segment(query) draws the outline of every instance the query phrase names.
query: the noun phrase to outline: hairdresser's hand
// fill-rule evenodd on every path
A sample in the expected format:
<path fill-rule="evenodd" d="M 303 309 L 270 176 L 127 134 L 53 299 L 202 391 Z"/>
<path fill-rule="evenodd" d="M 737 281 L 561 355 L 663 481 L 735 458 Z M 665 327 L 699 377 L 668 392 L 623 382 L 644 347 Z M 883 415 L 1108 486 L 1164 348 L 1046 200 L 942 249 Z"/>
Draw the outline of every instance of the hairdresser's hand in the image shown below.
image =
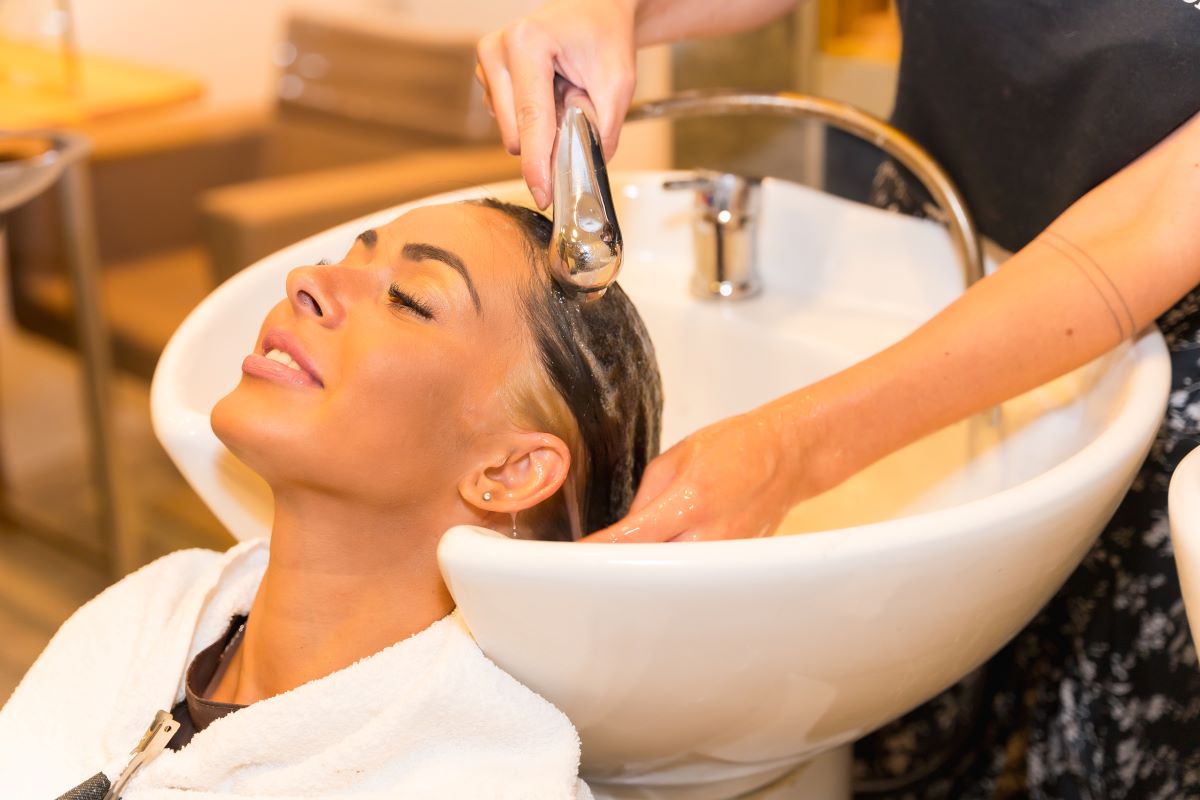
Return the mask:
<path fill-rule="evenodd" d="M 479 40 L 476 75 L 485 90 L 485 100 L 497 121 L 505 147 L 513 154 L 521 154 L 523 175 L 539 208 L 546 208 L 551 198 L 551 151 L 557 128 L 553 84 L 556 72 L 587 92 L 597 112 L 598 125 L 606 156 L 611 158 L 617 146 L 620 127 L 633 96 L 635 77 L 635 41 L 634 26 L 635 0 L 558 0 L 548 3 L 522 19 Z"/>
<path fill-rule="evenodd" d="M 796 432 L 796 419 L 767 407 L 719 422 L 697 432 L 654 460 L 648 467 L 629 514 L 622 521 L 582 539 L 591 542 L 639 542 L 744 538 L 771 535 L 792 505 L 837 483 L 824 475 L 832 474 L 813 435 L 820 427 L 804 425 Z"/>

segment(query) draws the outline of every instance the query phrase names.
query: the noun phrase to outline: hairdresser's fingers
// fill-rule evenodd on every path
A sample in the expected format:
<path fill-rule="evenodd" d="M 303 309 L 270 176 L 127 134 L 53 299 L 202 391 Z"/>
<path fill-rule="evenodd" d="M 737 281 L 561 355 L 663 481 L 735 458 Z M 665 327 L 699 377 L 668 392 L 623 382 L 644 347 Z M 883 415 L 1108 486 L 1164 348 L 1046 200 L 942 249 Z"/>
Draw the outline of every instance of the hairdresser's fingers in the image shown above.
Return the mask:
<path fill-rule="evenodd" d="M 474 72 L 475 79 L 482 89 L 483 93 L 482 98 L 484 105 L 489 114 L 495 119 L 496 114 L 486 76 L 480 64 L 477 63 Z"/>
<path fill-rule="evenodd" d="M 618 145 L 621 129 L 634 95 L 636 80 L 635 57 L 633 51 L 609 53 L 600 71 L 590 83 L 592 98 L 597 114 L 597 120 L 606 158 L 611 159 L 615 154 Z"/>
<path fill-rule="evenodd" d="M 676 446 L 654 459 L 647 467 L 643 474 L 642 479 L 631 505 L 627 516 L 631 516 L 644 510 L 667 491 L 678 479 L 682 461 L 680 448 Z"/>
<path fill-rule="evenodd" d="M 630 42 L 619 37 L 601 42 L 581 53 L 578 48 L 564 48 L 556 63 L 558 72 L 579 91 L 585 92 L 592 109 L 591 116 L 598 129 L 607 159 L 614 156 L 621 128 L 633 96 L 636 76 L 636 56 Z"/>
<path fill-rule="evenodd" d="M 504 142 L 510 152 L 520 152 L 523 173 L 538 206 L 545 207 L 551 199 L 551 152 L 556 128 L 553 83 L 556 72 L 588 93 L 596 107 L 597 123 L 606 153 L 610 158 L 615 152 L 620 126 L 630 102 L 635 71 L 635 4 L 594 0 L 551 0 L 521 19 L 481 39 L 477 55 Z"/>
<path fill-rule="evenodd" d="M 649 506 L 640 512 L 631 514 L 613 525 L 585 537 L 579 541 L 593 543 L 640 543 L 669 541 L 685 531 L 687 521 L 671 513 L 670 509 L 675 505 L 669 497 L 660 497 L 653 500 Z"/>
<path fill-rule="evenodd" d="M 649 465 L 631 513 L 626 518 L 591 536 L 590 541 L 633 542 L 764 537 L 776 530 L 791 505 L 828 487 L 813 479 L 803 459 L 804 441 L 785 437 L 774 412 L 760 410 L 718 422 L 689 436 Z"/>
<path fill-rule="evenodd" d="M 555 132 L 556 117 L 553 84 L 557 47 L 553 38 L 533 22 L 521 20 L 503 31 L 507 61 L 512 80 L 512 100 L 518 133 L 523 175 L 539 208 L 546 208 L 551 198 L 550 158 Z"/>
<path fill-rule="evenodd" d="M 609 527 L 585 537 L 582 541 L 615 543 L 667 541 L 684 532 L 698 511 L 695 489 L 680 478 L 688 459 L 688 444 L 686 440 L 655 459 L 646 469 L 636 496 L 626 517 Z"/>
<path fill-rule="evenodd" d="M 504 57 L 502 43 L 499 33 L 492 33 L 482 38 L 477 46 L 477 58 L 476 77 L 485 89 L 485 101 L 496 120 L 503 144 L 510 154 L 515 155 L 520 152 L 520 136 L 513 107 L 511 79 Z"/>

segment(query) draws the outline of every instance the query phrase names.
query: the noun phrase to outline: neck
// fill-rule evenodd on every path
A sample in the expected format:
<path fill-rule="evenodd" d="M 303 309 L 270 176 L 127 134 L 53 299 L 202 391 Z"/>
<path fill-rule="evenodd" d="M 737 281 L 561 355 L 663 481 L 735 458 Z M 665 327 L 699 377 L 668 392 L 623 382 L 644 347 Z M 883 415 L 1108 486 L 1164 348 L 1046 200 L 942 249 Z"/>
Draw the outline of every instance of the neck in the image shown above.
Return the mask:
<path fill-rule="evenodd" d="M 244 638 L 211 697 L 222 702 L 247 704 L 270 697 L 335 672 L 427 628 L 453 610 L 452 600 L 442 580 L 436 561 L 436 544 L 446 524 L 430 519 L 404 524 L 395 509 L 378 510 L 301 495 L 277 494 L 269 562 L 248 617 Z"/>

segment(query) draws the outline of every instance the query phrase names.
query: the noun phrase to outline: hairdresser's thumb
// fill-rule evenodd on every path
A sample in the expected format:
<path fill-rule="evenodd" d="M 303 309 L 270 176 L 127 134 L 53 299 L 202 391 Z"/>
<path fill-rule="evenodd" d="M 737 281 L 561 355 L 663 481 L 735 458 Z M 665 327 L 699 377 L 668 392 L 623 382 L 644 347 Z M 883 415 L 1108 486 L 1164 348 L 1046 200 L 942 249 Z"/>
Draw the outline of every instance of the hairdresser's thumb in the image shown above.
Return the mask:
<path fill-rule="evenodd" d="M 659 542 L 670 540 L 682 531 L 672 528 L 662 527 L 664 516 L 658 513 L 656 507 L 647 511 L 629 515 L 615 524 L 582 538 L 579 542 L 588 543 L 636 543 Z"/>
<path fill-rule="evenodd" d="M 675 485 L 679 472 L 679 453 L 673 448 L 650 463 L 645 472 L 628 514 L 616 523 L 581 539 L 586 542 L 604 542 L 609 543 L 666 541 L 680 533 L 680 529 L 671 525 L 678 517 L 663 511 L 669 506 L 675 505 Z"/>

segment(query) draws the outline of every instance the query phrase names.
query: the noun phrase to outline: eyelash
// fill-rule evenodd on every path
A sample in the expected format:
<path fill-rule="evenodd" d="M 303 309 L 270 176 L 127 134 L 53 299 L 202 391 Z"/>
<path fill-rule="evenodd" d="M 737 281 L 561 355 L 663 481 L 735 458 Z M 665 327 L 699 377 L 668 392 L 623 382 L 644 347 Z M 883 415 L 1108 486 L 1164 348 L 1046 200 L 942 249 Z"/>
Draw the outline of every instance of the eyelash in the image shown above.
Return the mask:
<path fill-rule="evenodd" d="M 402 307 L 410 310 L 426 320 L 430 320 L 434 319 L 433 311 L 426 305 L 412 296 L 400 289 L 396 284 L 392 284 L 389 288 L 389 298 L 394 306 Z"/>

